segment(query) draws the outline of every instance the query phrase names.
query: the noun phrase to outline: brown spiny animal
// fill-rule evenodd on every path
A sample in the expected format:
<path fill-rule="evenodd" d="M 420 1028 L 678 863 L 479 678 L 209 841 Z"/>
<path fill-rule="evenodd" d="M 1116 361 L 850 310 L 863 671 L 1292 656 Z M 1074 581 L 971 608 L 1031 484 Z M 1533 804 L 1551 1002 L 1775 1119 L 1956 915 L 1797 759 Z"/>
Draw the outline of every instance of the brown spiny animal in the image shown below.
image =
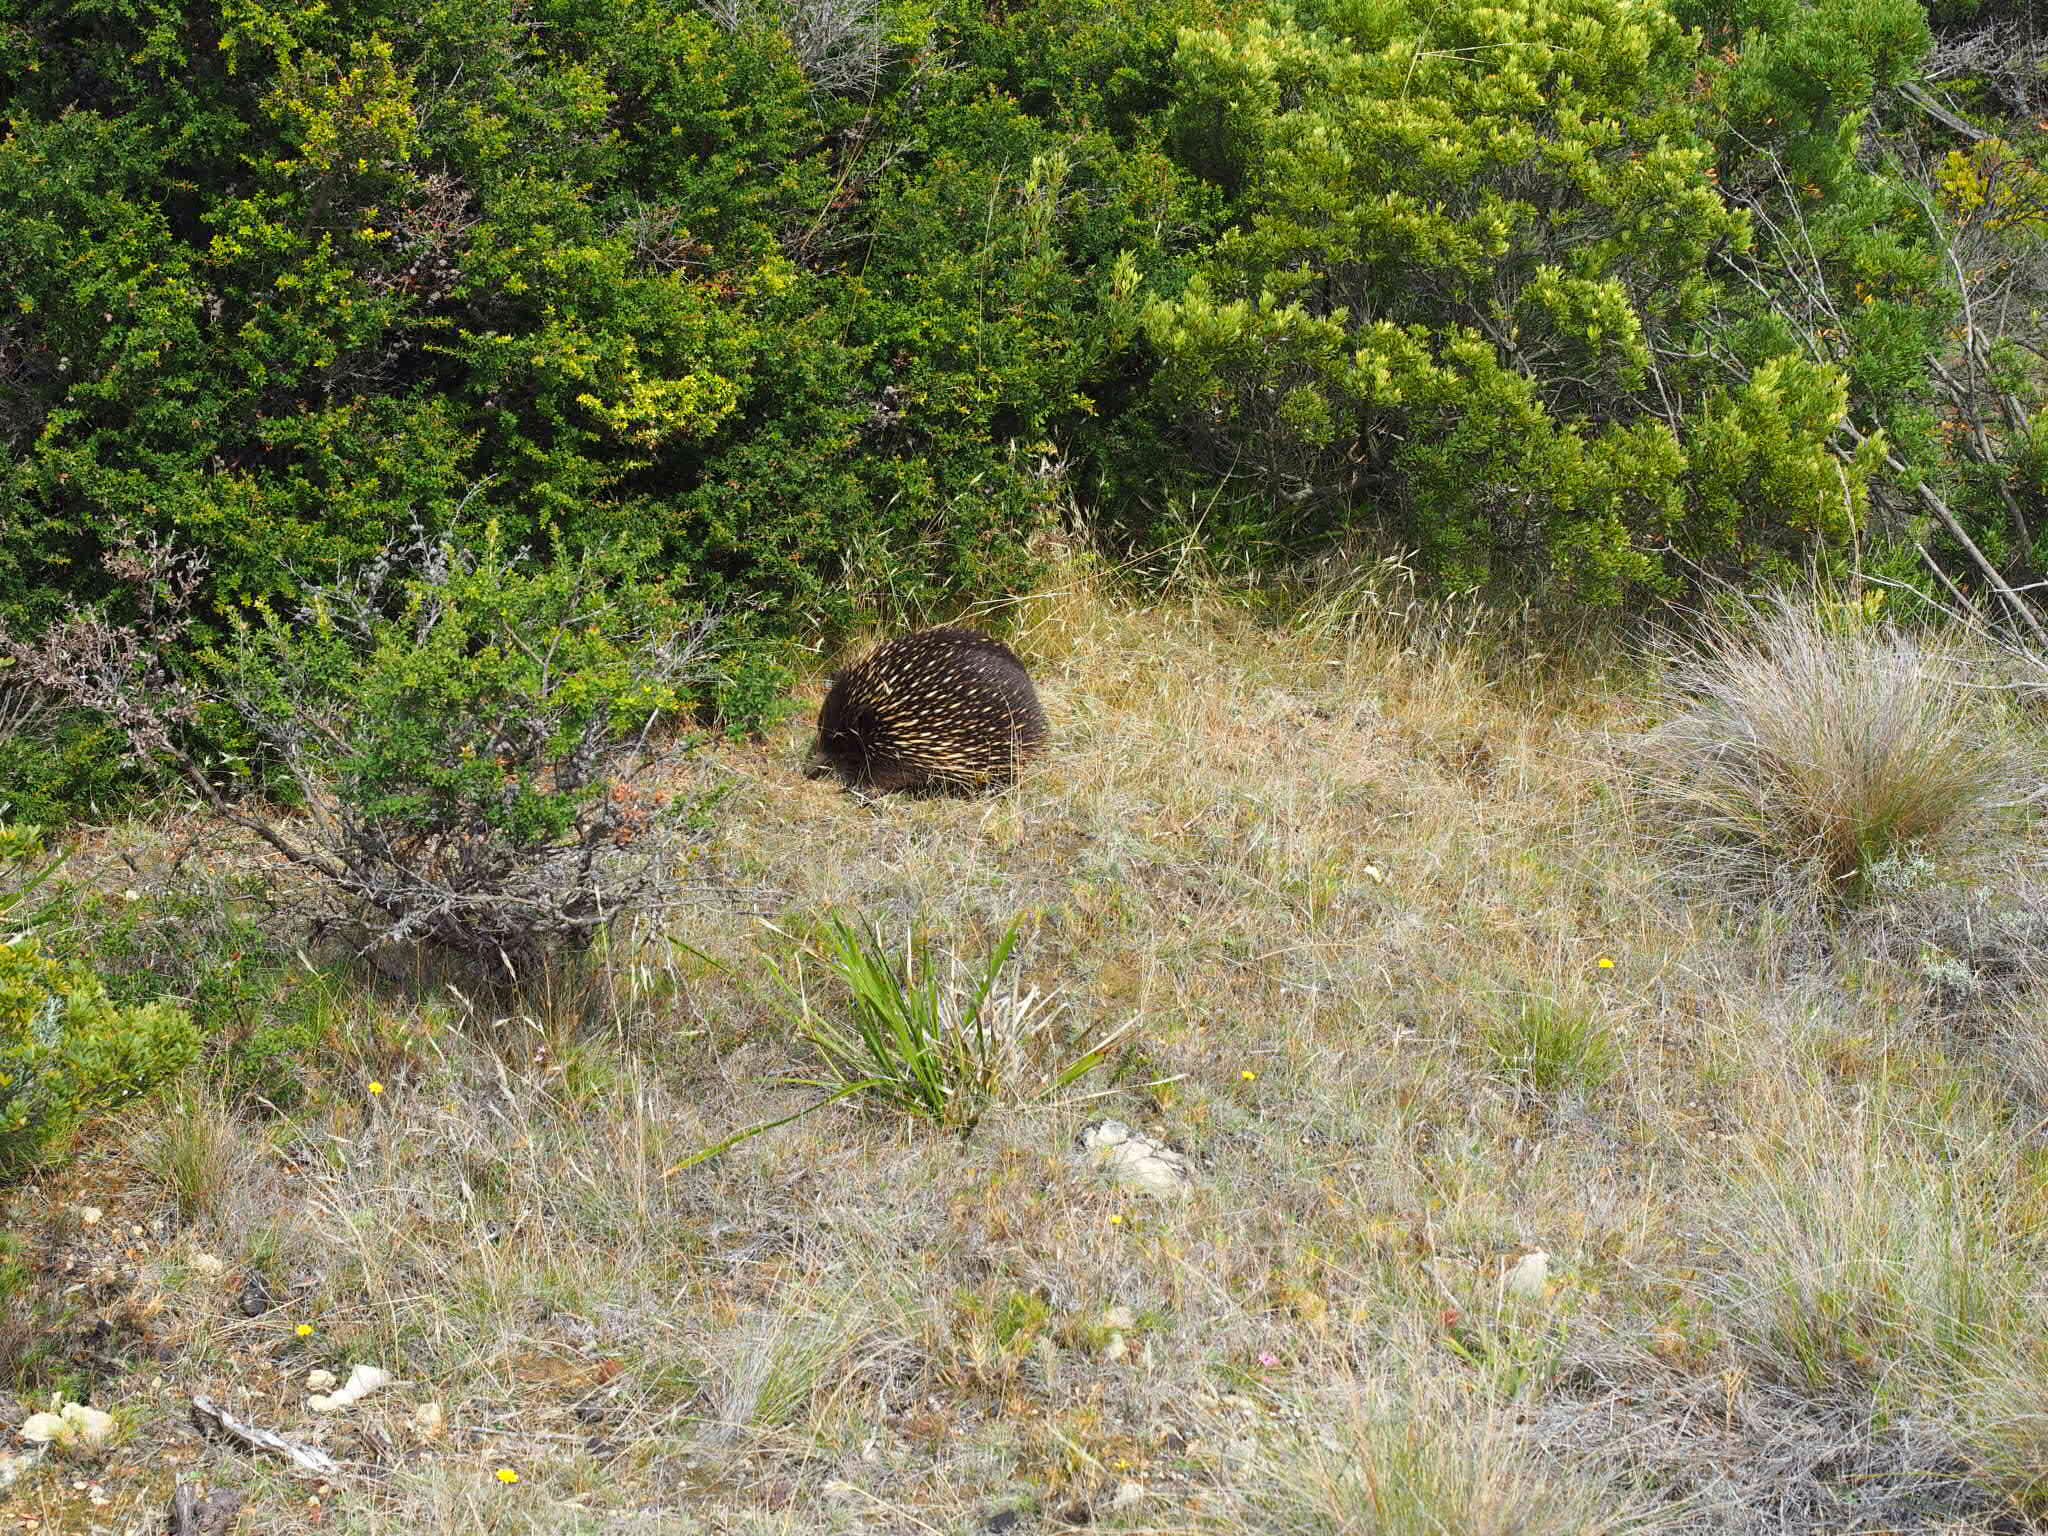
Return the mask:
<path fill-rule="evenodd" d="M 849 783 L 871 791 L 974 792 L 1010 783 L 1022 758 L 1044 747 L 1049 729 L 1030 679 L 1020 660 L 1002 643 L 969 629 L 941 628 L 914 633 L 885 644 L 834 677 L 819 716 L 813 771 L 833 768 Z"/>

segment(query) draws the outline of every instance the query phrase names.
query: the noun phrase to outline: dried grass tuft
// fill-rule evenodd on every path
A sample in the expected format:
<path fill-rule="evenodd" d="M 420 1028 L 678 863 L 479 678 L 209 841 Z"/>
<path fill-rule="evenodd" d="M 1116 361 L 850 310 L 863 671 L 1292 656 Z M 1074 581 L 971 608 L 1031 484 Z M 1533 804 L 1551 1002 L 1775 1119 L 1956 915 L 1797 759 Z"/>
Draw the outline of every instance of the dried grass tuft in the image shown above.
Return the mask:
<path fill-rule="evenodd" d="M 1652 802 L 1669 820 L 1665 840 L 1700 888 L 1744 898 L 1794 897 L 1834 906 L 1864 896 L 1873 869 L 1908 854 L 1965 851 L 2020 794 L 2016 759 L 2003 738 L 1990 696 L 1973 688 L 1968 664 L 1933 638 L 1839 616 L 1812 600 L 1782 592 L 1737 605 L 1732 616 L 1708 621 L 1693 648 L 1670 659 L 1659 693 L 1665 722 L 1637 742 L 1641 772 Z"/>

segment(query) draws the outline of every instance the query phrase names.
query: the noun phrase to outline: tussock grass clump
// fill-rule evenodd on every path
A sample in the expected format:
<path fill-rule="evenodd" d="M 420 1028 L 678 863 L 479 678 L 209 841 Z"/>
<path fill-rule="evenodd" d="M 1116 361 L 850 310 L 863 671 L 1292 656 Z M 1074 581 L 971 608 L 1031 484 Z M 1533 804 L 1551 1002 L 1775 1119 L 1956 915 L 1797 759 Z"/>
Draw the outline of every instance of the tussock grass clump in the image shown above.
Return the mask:
<path fill-rule="evenodd" d="M 224 1107 L 201 1094 L 187 1092 L 178 1096 L 142 1144 L 141 1153 L 146 1168 L 171 1195 L 180 1224 L 186 1224 L 217 1211 L 234 1177 L 234 1157 L 240 1134 Z"/>
<path fill-rule="evenodd" d="M 2038 1249 L 2026 1236 L 2040 1195 L 2036 1158 L 2013 1144 L 2008 1120 L 1974 1098 L 1945 1095 L 1932 1104 L 1878 1093 L 1847 1109 L 1815 1086 L 1794 1091 L 1776 1135 L 1751 1142 L 1734 1168 L 1715 1236 L 1729 1263 L 1712 1288 L 1731 1341 L 1751 1371 L 1799 1392 L 1818 1409 L 1831 1405 L 1844 1435 L 1867 1422 L 1911 1423 L 1916 1436 L 1973 1469 L 1976 1484 L 2037 1513 L 2048 1507 L 2039 1449 L 2048 1442 L 2048 1404 L 2041 1398 L 2041 1339 L 2048 1322 L 2038 1291 Z"/>
<path fill-rule="evenodd" d="M 1637 743 L 1651 799 L 1671 818 L 1673 844 L 1702 887 L 1753 896 L 1807 893 L 1827 905 L 1858 898 L 1873 867 L 1909 851 L 1939 852 L 1960 847 L 2016 795 L 2015 767 L 1985 698 L 1969 691 L 1964 665 L 1920 636 L 1831 616 L 1812 601 L 1781 592 L 1708 623 L 1695 650 L 1671 660 L 1661 690 L 1666 722 Z"/>
<path fill-rule="evenodd" d="M 1568 1089 L 1584 1094 L 1597 1090 L 1615 1075 L 1621 1060 L 1618 1042 L 1606 1021 L 1587 1008 L 1542 995 L 1528 994 L 1516 999 L 1504 1015 L 1487 1026 L 1483 1039 L 1497 1076 L 1544 1093 Z"/>
<path fill-rule="evenodd" d="M 1448 1531 L 1465 1536 L 1611 1536 L 1651 1528 L 1644 1516 L 1583 1468 L 1567 1471 L 1532 1438 L 1516 1433 L 1501 1412 L 1439 1380 L 1420 1376 L 1397 1387 L 1384 1382 L 1353 1383 L 1338 1401 L 1306 1405 L 1300 1430 L 1271 1439 L 1203 1529 L 1274 1533 L 1371 1532 L 1378 1536 L 1431 1536 Z"/>

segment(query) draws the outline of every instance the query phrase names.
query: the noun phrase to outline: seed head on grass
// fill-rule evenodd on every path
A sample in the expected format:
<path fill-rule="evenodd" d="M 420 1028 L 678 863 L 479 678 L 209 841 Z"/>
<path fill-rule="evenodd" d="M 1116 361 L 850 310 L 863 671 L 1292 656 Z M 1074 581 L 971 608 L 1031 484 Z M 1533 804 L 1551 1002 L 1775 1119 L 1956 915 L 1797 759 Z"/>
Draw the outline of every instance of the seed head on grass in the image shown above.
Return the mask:
<path fill-rule="evenodd" d="M 1815 602 L 1781 592 L 1707 623 L 1696 647 L 1670 660 L 1661 690 L 1666 722 L 1638 742 L 1643 782 L 1665 818 L 1681 865 L 1706 888 L 1753 898 L 1803 895 L 1826 907 L 1857 899 L 1869 869 L 1902 851 L 1956 849 L 2017 795 L 2015 760 L 2003 747 L 1991 703 L 1968 687 L 1964 666 L 1927 638 L 1864 622 L 1845 622 Z"/>

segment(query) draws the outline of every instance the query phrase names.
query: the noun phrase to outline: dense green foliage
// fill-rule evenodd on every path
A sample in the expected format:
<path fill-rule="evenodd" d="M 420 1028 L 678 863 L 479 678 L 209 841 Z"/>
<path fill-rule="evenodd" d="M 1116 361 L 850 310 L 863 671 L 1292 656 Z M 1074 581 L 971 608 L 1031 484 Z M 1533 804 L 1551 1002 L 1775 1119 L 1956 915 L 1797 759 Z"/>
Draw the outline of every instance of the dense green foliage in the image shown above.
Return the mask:
<path fill-rule="evenodd" d="M 918 11 L 894 15 L 874 96 L 843 100 L 814 88 L 784 31 L 757 21 L 728 32 L 691 6 L 584 0 L 539 5 L 210 6 L 167 2 L 132 6 L 25 5 L 0 32 L 0 85 L 10 124 L 0 155 L 0 286 L 14 297 L 0 329 L 0 433 L 10 449 L 0 501 L 7 536 L 0 599 L 19 614 L 96 586 L 98 554 L 126 527 L 149 526 L 209 555 L 220 600 L 248 602 L 370 554 L 415 519 L 437 532 L 495 517 L 513 541 L 617 546 L 685 573 L 705 599 L 783 633 L 883 591 L 910 606 L 1014 581 L 1053 505 L 1052 446 L 1088 410 L 1079 388 L 1104 352 L 1087 272 L 1181 218 L 1178 173 L 1085 115 L 1130 119 L 1158 89 L 1173 10 L 1142 16 L 1128 35 L 1094 8 L 1086 80 L 1038 56 L 1066 18 L 942 28 Z"/>
<path fill-rule="evenodd" d="M 1825 442 L 1845 406 L 1843 380 L 1787 350 L 1730 379 L 1700 337 L 1726 282 L 1724 257 L 1751 245 L 1749 223 L 1717 194 L 1712 150 L 1688 96 L 1698 45 L 1665 14 L 1619 0 L 1572 0 L 1512 8 L 1333 7 L 1323 31 L 1262 21 L 1182 39 L 1179 140 L 1233 195 L 1240 214 L 1182 295 L 1146 306 L 1144 328 L 1163 361 L 1159 380 L 1207 469 L 1261 534 L 1376 520 L 1453 580 L 1508 574 L 1598 603 L 1671 581 L 1662 553 L 1714 563 L 1839 541 L 1860 509 L 1861 483 L 1841 476 Z"/>
<path fill-rule="evenodd" d="M 2035 563 L 2043 452 L 2017 416 L 1986 439 L 1936 381 L 1970 282 L 1958 231 L 2036 237 L 2010 204 L 2022 122 L 1990 151 L 1909 95 L 1937 37 L 1917 0 L 1312 0 L 1289 6 L 1219 0 L 699 7 L 674 0 L 387 0 L 355 6 L 37 0 L 0 22 L 0 442 L 0 618 L 30 632 L 74 601 L 121 600 L 105 559 L 139 529 L 206 558 L 203 633 L 354 570 L 413 528 L 574 561 L 600 550 L 622 581 L 653 572 L 723 624 L 722 714 L 758 720 L 782 690 L 766 647 L 874 612 L 919 617 L 1023 584 L 1060 519 L 1125 548 L 1191 535 L 1256 568 L 1336 538 L 1408 552 L 1426 577 L 1582 606 L 1675 592 L 1704 572 L 1741 579 L 1930 541 L 1966 566 L 1913 487 L 1933 487 L 2002 568 Z M 2027 351 L 1986 348 L 1972 398 L 2032 400 Z M 78 763 L 15 791 L 52 804 L 106 793 Z M 1943 27 L 2005 25 L 2002 8 L 1946 7 Z"/>

